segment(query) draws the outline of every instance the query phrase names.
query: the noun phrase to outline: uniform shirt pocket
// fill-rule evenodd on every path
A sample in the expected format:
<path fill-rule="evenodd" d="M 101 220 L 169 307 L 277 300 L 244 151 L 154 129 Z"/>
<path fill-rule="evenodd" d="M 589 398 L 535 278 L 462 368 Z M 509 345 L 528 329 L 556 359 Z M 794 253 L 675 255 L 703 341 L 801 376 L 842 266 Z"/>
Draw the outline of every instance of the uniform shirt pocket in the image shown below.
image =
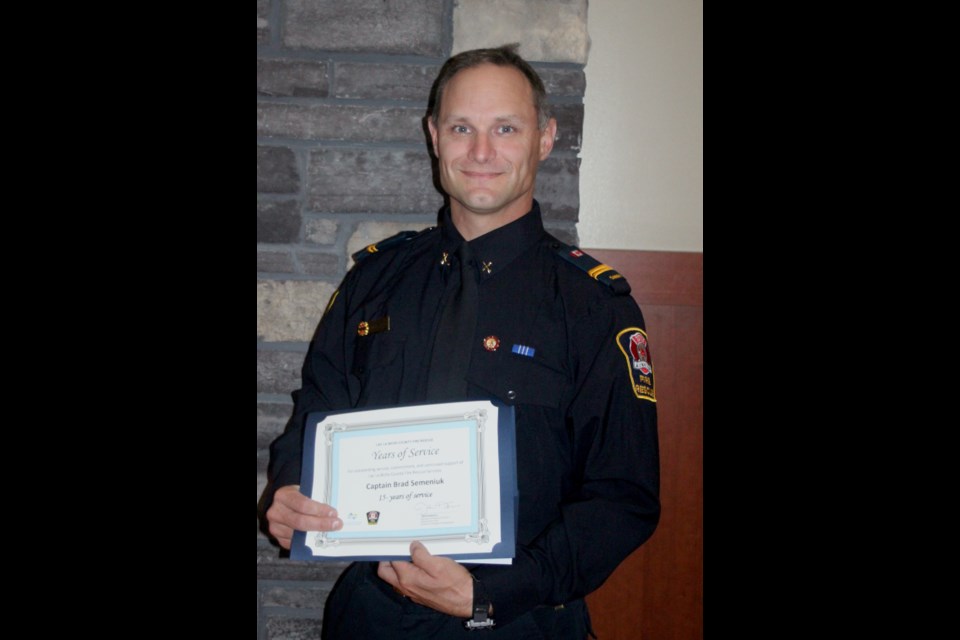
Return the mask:
<path fill-rule="evenodd" d="M 481 363 L 471 371 L 470 382 L 495 396 L 509 405 L 528 404 L 558 409 L 562 399 L 569 386 L 569 381 L 566 375 L 530 357 L 521 356 L 508 351 L 500 354 L 495 358 L 481 358 Z"/>
<path fill-rule="evenodd" d="M 387 332 L 357 338 L 354 349 L 354 357 L 350 373 L 360 382 L 360 393 L 357 404 L 359 405 L 396 403 L 399 390 L 399 381 L 403 367 L 403 353 L 404 341 Z"/>

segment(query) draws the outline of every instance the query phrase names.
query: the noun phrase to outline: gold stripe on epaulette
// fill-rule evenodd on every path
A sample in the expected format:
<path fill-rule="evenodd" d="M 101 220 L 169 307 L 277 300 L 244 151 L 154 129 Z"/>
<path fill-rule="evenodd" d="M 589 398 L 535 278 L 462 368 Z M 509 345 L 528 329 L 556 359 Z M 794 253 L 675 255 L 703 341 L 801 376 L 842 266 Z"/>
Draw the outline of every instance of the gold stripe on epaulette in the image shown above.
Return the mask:
<path fill-rule="evenodd" d="M 612 267 L 601 263 L 594 267 L 589 270 L 588 273 L 592 278 L 596 279 L 602 274 L 608 271 L 612 270 Z"/>
<path fill-rule="evenodd" d="M 373 253 L 378 251 L 376 244 L 371 244 L 366 247 L 366 251 L 370 253 Z"/>

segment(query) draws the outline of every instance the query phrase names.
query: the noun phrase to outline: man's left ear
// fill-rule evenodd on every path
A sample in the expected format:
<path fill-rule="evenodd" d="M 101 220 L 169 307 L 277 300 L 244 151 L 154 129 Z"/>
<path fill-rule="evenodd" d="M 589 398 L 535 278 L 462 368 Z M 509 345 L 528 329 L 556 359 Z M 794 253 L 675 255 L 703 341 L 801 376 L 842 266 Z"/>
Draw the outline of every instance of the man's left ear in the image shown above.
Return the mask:
<path fill-rule="evenodd" d="M 541 133 L 540 142 L 540 159 L 541 161 L 547 158 L 551 152 L 555 142 L 557 133 L 557 123 L 555 118 L 550 118 L 547 125 Z"/>

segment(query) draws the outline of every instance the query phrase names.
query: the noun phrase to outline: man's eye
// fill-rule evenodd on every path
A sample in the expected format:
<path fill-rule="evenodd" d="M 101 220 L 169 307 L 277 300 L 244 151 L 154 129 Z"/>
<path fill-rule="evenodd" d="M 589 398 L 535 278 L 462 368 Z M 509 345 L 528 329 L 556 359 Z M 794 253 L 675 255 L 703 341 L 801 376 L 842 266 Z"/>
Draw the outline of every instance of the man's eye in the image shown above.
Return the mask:
<path fill-rule="evenodd" d="M 455 125 L 451 128 L 453 132 L 459 134 L 465 134 L 469 132 L 469 128 L 465 126 L 461 125 Z"/>
<path fill-rule="evenodd" d="M 502 125 L 498 128 L 498 132 L 502 134 L 512 133 L 516 130 L 514 126 L 508 125 Z"/>

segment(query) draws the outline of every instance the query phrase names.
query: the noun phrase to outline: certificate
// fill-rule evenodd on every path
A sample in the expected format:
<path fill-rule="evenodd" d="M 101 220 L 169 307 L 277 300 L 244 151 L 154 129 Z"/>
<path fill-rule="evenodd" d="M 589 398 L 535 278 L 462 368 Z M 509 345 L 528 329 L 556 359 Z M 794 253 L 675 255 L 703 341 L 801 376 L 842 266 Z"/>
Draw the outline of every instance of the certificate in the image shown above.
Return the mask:
<path fill-rule="evenodd" d="M 307 496 L 336 508 L 344 527 L 332 532 L 295 532 L 290 557 L 301 560 L 408 559 L 410 541 L 421 540 L 432 554 L 450 557 L 461 562 L 509 563 L 514 554 L 517 499 L 514 418 L 513 407 L 487 400 L 406 406 L 369 410 L 310 414 L 307 419 L 300 490 Z"/>

